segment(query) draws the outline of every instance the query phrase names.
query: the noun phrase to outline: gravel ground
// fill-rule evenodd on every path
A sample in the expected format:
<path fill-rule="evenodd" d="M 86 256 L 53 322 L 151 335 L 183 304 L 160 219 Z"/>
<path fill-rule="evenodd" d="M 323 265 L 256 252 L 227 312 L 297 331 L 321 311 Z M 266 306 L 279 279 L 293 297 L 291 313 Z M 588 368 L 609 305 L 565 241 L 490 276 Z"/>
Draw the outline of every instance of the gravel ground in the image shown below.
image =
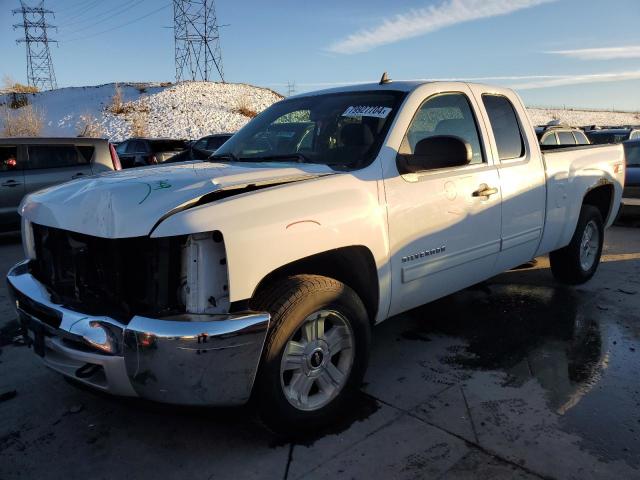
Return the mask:
<path fill-rule="evenodd" d="M 371 363 L 358 405 L 336 425 L 294 442 L 268 433 L 254 419 L 251 409 L 190 409 L 108 397 L 74 387 L 43 367 L 30 349 L 12 343 L 16 325 L 3 285 L 0 289 L 0 478 L 195 478 L 372 478 L 537 479 L 640 478 L 640 391 L 637 380 L 640 363 L 640 240 L 638 223 L 629 221 L 608 231 L 603 262 L 595 278 L 585 285 L 570 289 L 553 282 L 545 257 L 529 268 L 509 272 L 474 287 L 392 319 L 375 328 Z M 22 256 L 18 238 L 0 237 L 0 270 L 4 272 Z"/>

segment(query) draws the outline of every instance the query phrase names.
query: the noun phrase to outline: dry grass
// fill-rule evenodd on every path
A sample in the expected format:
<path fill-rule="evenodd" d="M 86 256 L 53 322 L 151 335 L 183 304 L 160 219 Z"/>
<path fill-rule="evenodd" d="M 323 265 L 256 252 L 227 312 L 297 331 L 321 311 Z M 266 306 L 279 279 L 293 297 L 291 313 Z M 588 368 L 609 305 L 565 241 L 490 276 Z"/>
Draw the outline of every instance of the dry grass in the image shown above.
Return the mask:
<path fill-rule="evenodd" d="M 131 124 L 131 137 L 146 137 L 148 132 L 147 127 L 147 115 L 137 115 L 132 118 Z"/>
<path fill-rule="evenodd" d="M 10 93 L 19 94 L 38 93 L 39 91 L 38 87 L 25 85 L 15 81 L 10 75 L 5 75 L 2 80 L 3 89 Z"/>
<path fill-rule="evenodd" d="M 110 104 L 107 108 L 108 111 L 114 114 L 125 114 L 129 112 L 128 104 L 124 102 L 123 94 L 119 84 L 116 83 L 115 88 L 114 94 Z"/>
<path fill-rule="evenodd" d="M 239 114 L 249 118 L 253 118 L 257 116 L 256 110 L 251 107 L 248 97 L 242 97 L 238 102 L 236 109 L 234 111 Z"/>
<path fill-rule="evenodd" d="M 76 123 L 77 131 L 77 136 L 79 137 L 100 138 L 104 136 L 104 132 L 101 125 L 99 124 L 97 119 L 93 115 L 86 113 L 80 116 L 80 120 Z"/>
<path fill-rule="evenodd" d="M 2 132 L 2 136 L 7 137 L 32 137 L 41 135 L 44 122 L 44 114 L 30 105 L 22 108 L 15 110 L 5 108 L 2 114 L 2 121 L 3 125 Z"/>

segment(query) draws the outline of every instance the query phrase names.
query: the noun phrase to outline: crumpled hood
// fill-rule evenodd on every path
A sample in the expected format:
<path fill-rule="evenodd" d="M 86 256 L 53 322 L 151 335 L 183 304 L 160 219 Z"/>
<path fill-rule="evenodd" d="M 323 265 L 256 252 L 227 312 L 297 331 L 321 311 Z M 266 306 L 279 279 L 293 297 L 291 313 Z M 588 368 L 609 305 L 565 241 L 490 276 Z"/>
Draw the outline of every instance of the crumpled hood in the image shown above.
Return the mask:
<path fill-rule="evenodd" d="M 265 185 L 298 181 L 336 173 L 327 166 L 308 164 L 299 165 L 266 163 L 248 163 L 236 164 L 198 162 L 193 163 L 153 166 L 103 174 L 76 180 L 35 192 L 24 199 L 20 207 L 21 216 L 34 223 L 104 238 L 122 238 L 148 235 L 156 223 L 170 212 L 193 203 L 205 195 L 220 190 L 241 187 L 247 185 Z"/>

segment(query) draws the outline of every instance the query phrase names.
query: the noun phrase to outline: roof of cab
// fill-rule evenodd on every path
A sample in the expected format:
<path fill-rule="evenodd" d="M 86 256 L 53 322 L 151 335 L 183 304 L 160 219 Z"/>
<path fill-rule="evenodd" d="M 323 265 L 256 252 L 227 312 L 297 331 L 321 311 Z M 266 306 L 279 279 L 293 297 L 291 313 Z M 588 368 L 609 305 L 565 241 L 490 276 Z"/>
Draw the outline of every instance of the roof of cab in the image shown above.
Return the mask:
<path fill-rule="evenodd" d="M 80 137 L 4 137 L 0 139 L 0 144 L 50 144 L 57 145 L 80 144 L 93 144 L 105 142 L 109 141 L 104 138 Z"/>
<path fill-rule="evenodd" d="M 510 89 L 492 85 L 460 81 L 452 81 L 440 80 L 436 81 L 418 80 L 402 80 L 398 81 L 393 80 L 382 84 L 377 82 L 353 84 L 302 93 L 286 98 L 285 100 L 291 98 L 298 98 L 335 93 L 369 91 L 399 91 L 408 93 L 424 85 L 441 83 L 451 85 L 469 86 L 474 85 L 482 87 L 492 91 L 500 92 L 511 91 Z"/>

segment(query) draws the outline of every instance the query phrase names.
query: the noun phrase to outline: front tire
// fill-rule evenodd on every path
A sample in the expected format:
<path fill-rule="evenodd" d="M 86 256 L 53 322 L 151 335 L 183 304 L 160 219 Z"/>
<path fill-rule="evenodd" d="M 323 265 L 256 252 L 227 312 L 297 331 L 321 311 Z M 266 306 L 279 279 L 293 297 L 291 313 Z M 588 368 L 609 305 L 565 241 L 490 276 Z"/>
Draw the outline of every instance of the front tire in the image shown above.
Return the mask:
<path fill-rule="evenodd" d="M 296 275 L 277 282 L 256 296 L 253 307 L 271 313 L 271 321 L 254 390 L 253 399 L 264 423 L 274 431 L 301 434 L 332 422 L 349 404 L 361 384 L 368 363 L 370 336 L 369 318 L 362 301 L 351 288 L 334 279 L 315 275 Z"/>
<path fill-rule="evenodd" d="M 569 284 L 583 284 L 593 277 L 599 265 L 604 241 L 604 228 L 602 216 L 599 210 L 591 205 L 583 205 L 579 217 L 577 226 L 571 241 L 566 247 L 550 253 L 549 257 L 553 275 L 558 281 Z"/>

